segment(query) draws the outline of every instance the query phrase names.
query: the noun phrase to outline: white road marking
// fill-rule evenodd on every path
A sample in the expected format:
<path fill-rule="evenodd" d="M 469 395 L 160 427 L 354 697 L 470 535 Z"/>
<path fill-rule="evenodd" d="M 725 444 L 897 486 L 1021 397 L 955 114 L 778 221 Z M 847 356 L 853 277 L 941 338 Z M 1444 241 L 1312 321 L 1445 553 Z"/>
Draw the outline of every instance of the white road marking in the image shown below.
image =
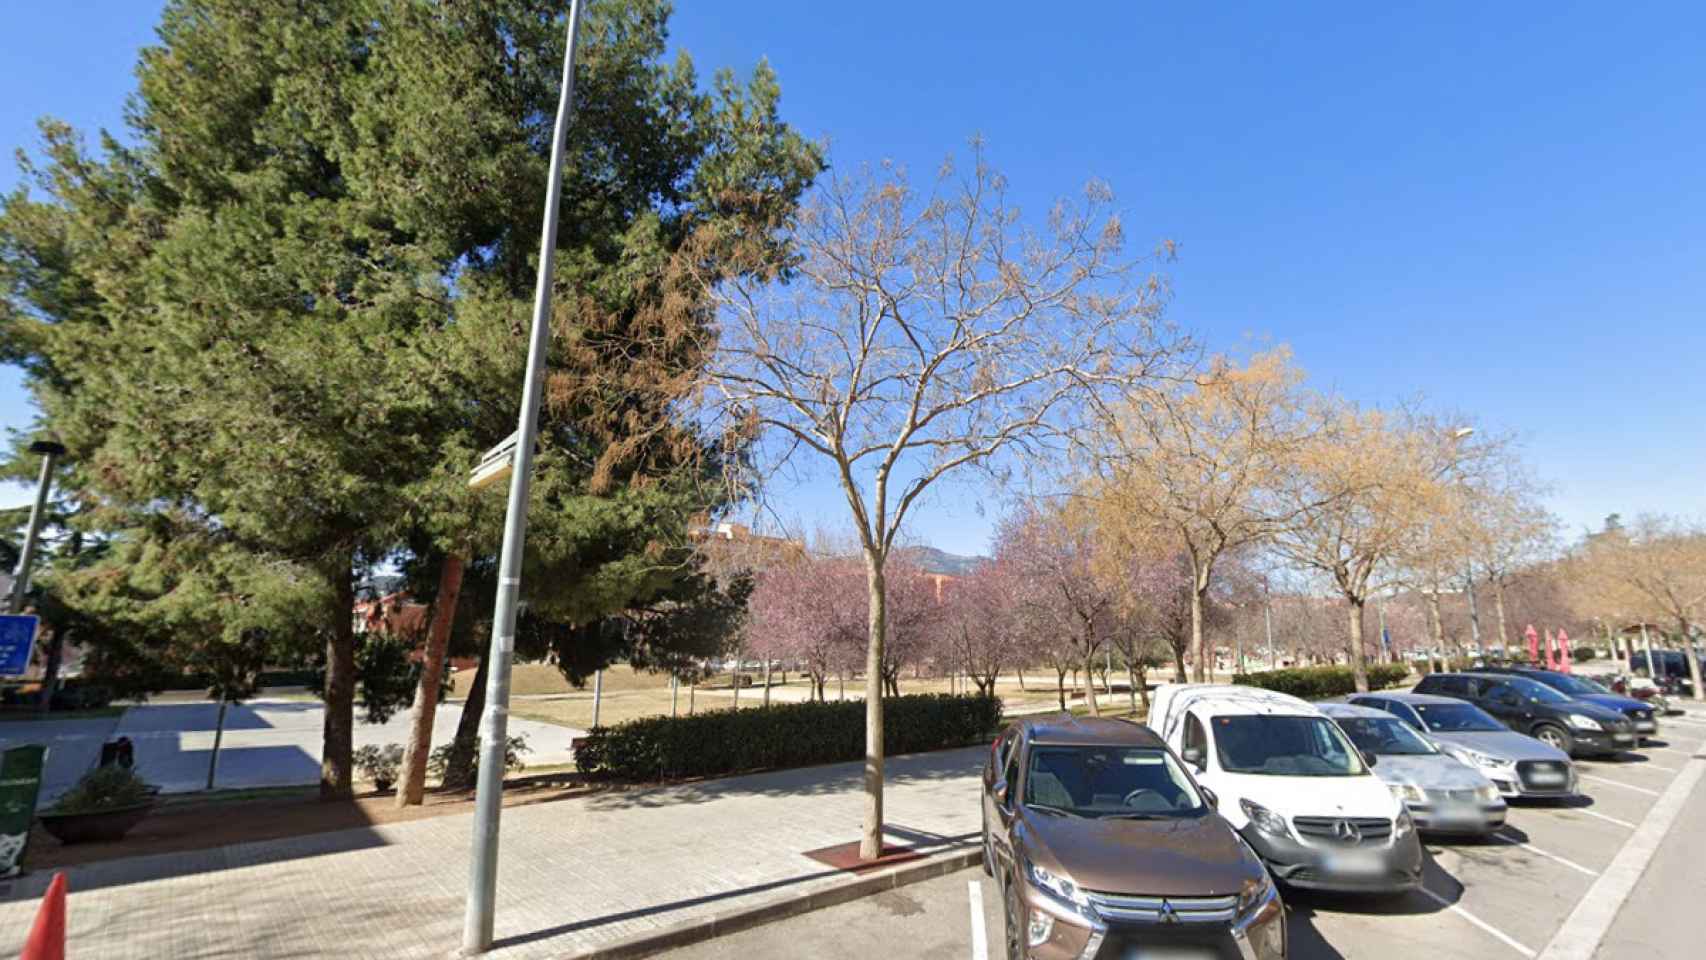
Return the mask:
<path fill-rule="evenodd" d="M 1589 780 L 1614 786 L 1655 797 L 1660 796 L 1659 791 L 1625 784 L 1614 780 L 1583 773 L 1578 776 L 1583 780 Z"/>
<path fill-rule="evenodd" d="M 1706 762 L 1690 764 L 1674 779 L 1612 862 L 1586 893 L 1543 951 L 1541 960 L 1590 960 L 1682 809 L 1687 799 L 1706 771 Z"/>
<path fill-rule="evenodd" d="M 1636 824 L 1583 808 L 1572 808 L 1567 812 L 1584 814 L 1628 829 L 1636 829 Z"/>
<path fill-rule="evenodd" d="M 1534 951 L 1457 905 L 1423 887 L 1420 892 L 1444 907 L 1462 917 L 1473 925 L 1509 946 L 1527 959 L 1537 956 Z"/>
<path fill-rule="evenodd" d="M 1694 726 L 1699 726 L 1706 727 L 1706 720 L 1677 717 L 1667 717 L 1661 722 L 1668 723 L 1679 723 Z"/>
<path fill-rule="evenodd" d="M 971 952 L 972 960 L 988 960 L 988 943 L 983 904 L 981 880 L 968 881 L 971 918 L 971 929 L 972 935 Z"/>
<path fill-rule="evenodd" d="M 1520 847 L 1532 853 L 1557 862 L 1590 877 L 1598 877 L 1597 872 L 1559 855 L 1538 848 L 1528 843 L 1503 834 L 1493 834 L 1494 839 Z"/>

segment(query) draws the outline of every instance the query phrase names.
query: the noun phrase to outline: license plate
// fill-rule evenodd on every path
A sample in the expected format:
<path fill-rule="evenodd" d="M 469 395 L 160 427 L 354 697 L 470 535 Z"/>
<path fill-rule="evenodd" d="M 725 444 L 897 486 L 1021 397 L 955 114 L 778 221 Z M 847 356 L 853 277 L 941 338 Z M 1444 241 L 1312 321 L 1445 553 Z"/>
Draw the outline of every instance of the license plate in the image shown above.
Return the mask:
<path fill-rule="evenodd" d="M 1464 806 L 1443 807 L 1439 814 L 1439 819 L 1447 821 L 1478 821 L 1483 817 L 1479 808 Z"/>
<path fill-rule="evenodd" d="M 1620 733 L 1619 734 L 1615 734 L 1613 738 L 1615 742 L 1631 742 L 1633 739 L 1633 734 Z"/>
<path fill-rule="evenodd" d="M 1324 867 L 1330 872 L 1354 876 L 1371 876 L 1381 874 L 1384 869 L 1380 859 L 1374 855 L 1355 853 L 1330 854 L 1324 861 Z"/>
<path fill-rule="evenodd" d="M 1196 946 L 1142 945 L 1129 949 L 1123 956 L 1123 960 L 1214 960 L 1218 956 L 1213 950 Z"/>
<path fill-rule="evenodd" d="M 1561 773 L 1551 772 L 1536 772 L 1531 775 L 1530 779 L 1534 784 L 1541 785 L 1554 785 L 1564 783 L 1566 779 L 1565 775 Z"/>
<path fill-rule="evenodd" d="M 1636 729 L 1640 732 L 1646 732 L 1648 733 L 1656 731 L 1656 723 L 1649 721 L 1637 722 Z"/>

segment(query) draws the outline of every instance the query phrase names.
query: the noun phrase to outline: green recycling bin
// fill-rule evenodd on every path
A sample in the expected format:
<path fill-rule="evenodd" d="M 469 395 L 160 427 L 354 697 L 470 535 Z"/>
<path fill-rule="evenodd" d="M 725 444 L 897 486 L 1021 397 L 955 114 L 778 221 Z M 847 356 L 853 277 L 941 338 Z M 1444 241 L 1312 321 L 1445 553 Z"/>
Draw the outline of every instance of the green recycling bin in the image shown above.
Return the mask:
<path fill-rule="evenodd" d="M 42 779 L 47 748 L 41 745 L 25 745 L 5 750 L 0 756 L 0 879 L 19 873 L 33 822 Z"/>

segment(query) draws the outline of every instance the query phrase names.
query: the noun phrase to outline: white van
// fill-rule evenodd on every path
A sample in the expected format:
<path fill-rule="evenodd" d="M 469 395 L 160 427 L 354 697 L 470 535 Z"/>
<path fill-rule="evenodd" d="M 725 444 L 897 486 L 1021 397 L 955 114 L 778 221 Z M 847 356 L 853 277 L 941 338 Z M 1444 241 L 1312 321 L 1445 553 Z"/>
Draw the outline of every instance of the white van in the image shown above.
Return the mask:
<path fill-rule="evenodd" d="M 1202 684 L 1163 684 L 1157 689 L 1150 709 L 1150 726 L 1194 771 L 1197 781 L 1215 795 L 1219 811 L 1258 853 L 1276 878 L 1296 888 L 1395 894 L 1419 887 L 1422 874 L 1422 852 L 1416 832 L 1400 798 L 1368 769 L 1374 758 L 1362 756 L 1332 720 L 1308 702 L 1288 695 L 1252 687 Z"/>

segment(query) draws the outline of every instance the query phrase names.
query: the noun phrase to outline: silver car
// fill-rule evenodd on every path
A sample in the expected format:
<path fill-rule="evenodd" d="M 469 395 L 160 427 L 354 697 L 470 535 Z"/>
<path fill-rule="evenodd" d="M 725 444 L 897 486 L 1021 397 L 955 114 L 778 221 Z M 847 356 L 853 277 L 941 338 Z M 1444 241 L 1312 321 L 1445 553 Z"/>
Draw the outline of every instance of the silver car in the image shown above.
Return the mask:
<path fill-rule="evenodd" d="M 1505 798 L 1564 798 L 1576 795 L 1578 788 L 1577 772 L 1569 756 L 1557 748 L 1511 730 L 1479 708 L 1462 700 L 1426 694 L 1381 692 L 1348 697 L 1349 703 L 1386 711 L 1424 733 L 1444 751 L 1485 774 Z"/>
<path fill-rule="evenodd" d="M 1342 728 L 1359 750 L 1375 759 L 1371 769 L 1403 803 L 1418 828 L 1426 832 L 1483 835 L 1503 827 L 1508 809 L 1499 791 L 1487 776 L 1444 751 L 1410 726 L 1387 711 L 1365 706 L 1331 703 L 1318 706 Z"/>

